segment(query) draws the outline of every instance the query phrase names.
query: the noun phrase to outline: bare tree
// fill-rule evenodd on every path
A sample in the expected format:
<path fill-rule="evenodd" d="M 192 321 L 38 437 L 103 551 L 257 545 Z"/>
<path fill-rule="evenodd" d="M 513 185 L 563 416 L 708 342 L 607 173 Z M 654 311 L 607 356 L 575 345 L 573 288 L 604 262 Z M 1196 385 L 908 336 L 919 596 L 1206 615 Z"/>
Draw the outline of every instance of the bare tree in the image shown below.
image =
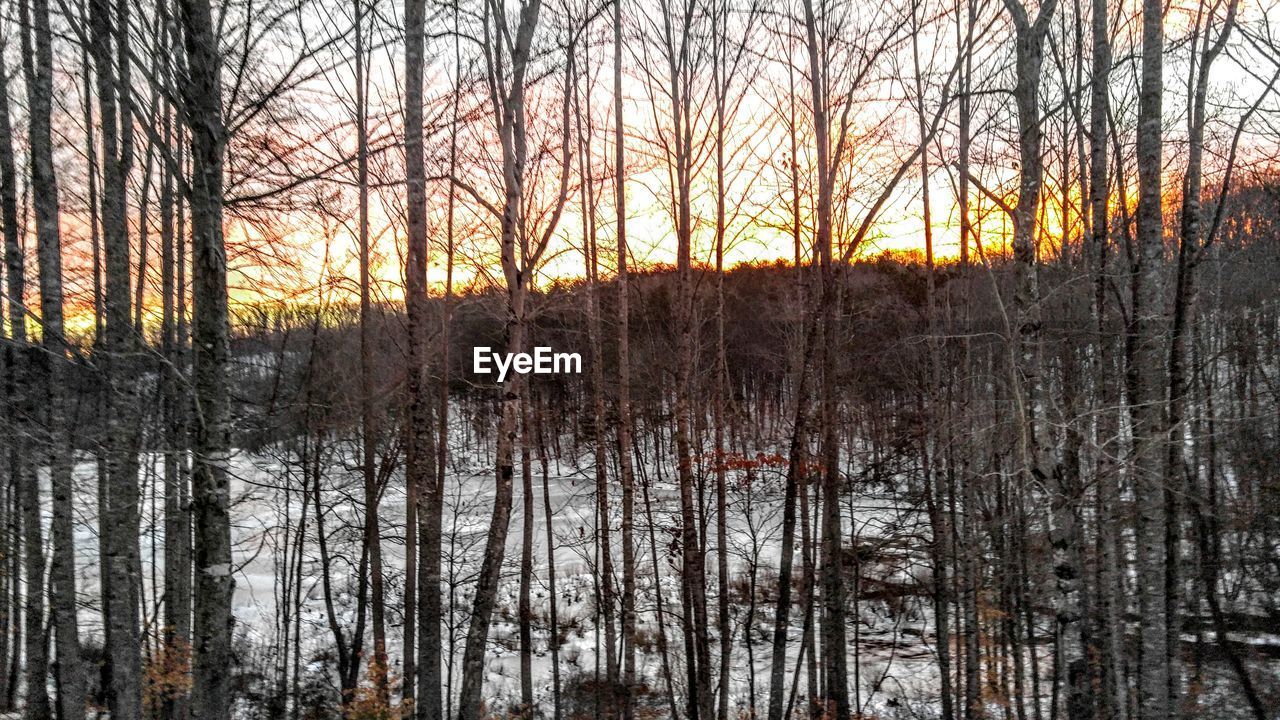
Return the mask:
<path fill-rule="evenodd" d="M 163 162 L 159 202 L 161 253 L 161 350 L 164 360 L 162 371 L 164 436 L 167 449 L 164 458 L 164 631 L 165 652 L 184 659 L 184 664 L 189 664 L 191 633 L 192 580 L 191 565 L 192 560 L 188 449 L 189 445 L 188 408 L 186 385 L 186 349 L 185 202 L 181 191 L 184 178 L 175 177 L 176 171 L 185 167 L 183 124 L 177 116 L 174 100 L 165 96 L 162 133 L 165 145 L 176 144 L 174 168 Z M 166 715 L 173 720 L 187 720 L 190 714 L 189 693 L 181 693 L 167 700 Z M 162 81 L 170 93 L 175 86 L 175 63 L 164 62 Z M 171 29 L 165 32 L 168 50 L 180 52 L 181 38 Z M 169 22 L 168 6 L 163 6 L 162 15 Z"/>
<path fill-rule="evenodd" d="M 510 356 L 525 351 L 528 318 L 526 305 L 531 279 L 549 244 L 568 195 L 569 152 L 568 117 L 571 92 L 566 80 L 561 114 L 562 130 L 559 189 L 540 231 L 525 213 L 526 174 L 529 162 L 526 104 L 535 37 L 542 8 L 541 0 L 529 0 L 519 5 L 514 28 L 509 24 L 506 8 L 492 0 L 484 1 L 485 60 L 487 87 L 500 147 L 501 199 L 497 204 L 482 200 L 473 190 L 469 191 L 499 223 L 499 248 L 506 294 L 505 323 L 506 351 Z M 459 720 L 477 720 L 485 710 L 481 699 L 485 649 L 498 588 L 509 525 L 513 491 L 515 442 L 526 386 L 523 376 L 517 374 L 502 383 L 501 414 L 497 428 L 496 467 L 496 493 L 466 637 L 459 694 Z"/>
<path fill-rule="evenodd" d="M 194 523 L 194 604 L 192 717 L 216 719 L 230 717 L 232 707 L 231 684 L 232 597 L 234 586 L 231 551 L 229 466 L 230 460 L 230 406 L 226 374 L 229 357 L 229 328 L 227 288 L 227 260 L 223 229 L 223 169 L 226 135 L 222 112 L 219 47 L 211 7 L 206 0 L 180 0 L 180 20 L 185 46 L 186 68 L 183 98 L 192 165 L 189 193 L 191 215 L 194 312 L 193 329 L 193 380 L 196 402 L 194 422 L 192 504 Z"/>
<path fill-rule="evenodd" d="M 1142 11 L 1142 53 L 1137 132 L 1137 167 L 1139 190 L 1136 218 L 1136 264 L 1134 268 L 1130 335 L 1132 344 L 1130 373 L 1132 377 L 1133 466 L 1136 500 L 1136 564 L 1141 647 L 1138 675 L 1138 715 L 1141 720 L 1165 719 L 1170 714 L 1168 632 L 1166 545 L 1165 540 L 1167 498 L 1163 480 L 1163 367 L 1164 306 L 1161 269 L 1163 258 L 1163 226 L 1161 181 L 1163 134 L 1161 123 L 1164 49 L 1163 6 L 1158 0 L 1144 0 Z"/>
<path fill-rule="evenodd" d="M 100 363 L 105 371 L 109 413 L 105 492 L 100 530 L 104 568 L 103 599 L 110 684 L 107 701 L 113 717 L 131 720 L 142 716 L 142 680 L 139 605 L 141 590 L 139 543 L 139 490 L 136 428 L 130 420 L 137 411 L 129 368 L 136 340 L 131 310 L 131 254 L 127 212 L 127 185 L 133 158 L 132 114 L 129 101 L 131 64 L 128 48 L 129 3 L 119 3 L 113 10 L 108 0 L 89 0 L 89 45 L 96 75 L 102 152 L 102 219 L 105 265 L 105 332 Z"/>
<path fill-rule="evenodd" d="M 8 316 L 2 330 L 7 332 L 4 354 L 4 396 L 14 436 L 5 444 L 4 452 L 8 470 L 5 477 L 8 490 L 1 495 L 6 524 L 0 529 L 0 549 L 6 550 L 8 582 L 1 587 L 0 608 L 3 618 L 0 628 L 0 664 L 0 707 L 11 708 L 16 689 L 21 640 L 20 603 L 20 514 L 13 499 L 22 482 L 26 460 L 24 456 L 23 429 L 27 414 L 20 391 L 24 369 L 18 353 L 27 343 L 27 309 L 25 305 L 25 259 L 22 247 L 18 217 L 17 169 L 14 154 L 14 138 L 9 106 L 8 72 L 0 75 L 0 221 L 3 225 L 5 282 L 4 290 Z M 0 72 L 5 64 L 0 60 Z"/>
<path fill-rule="evenodd" d="M 621 0 L 614 0 L 612 22 L 613 57 L 612 80 L 614 123 L 613 135 L 614 151 L 614 191 L 617 273 L 617 399 L 616 403 L 618 418 L 616 437 L 622 496 L 621 530 L 623 578 L 621 613 L 622 648 L 621 713 L 623 720 L 632 720 L 634 716 L 634 688 L 636 681 L 636 570 L 634 530 L 635 474 L 632 451 L 633 425 L 631 402 L 629 263 L 626 227 L 627 215 L 626 192 L 627 169 L 622 76 L 623 56 L 622 27 L 623 17 Z"/>
<path fill-rule="evenodd" d="M 427 254 L 425 172 L 423 149 L 423 96 L 425 1 L 411 0 L 405 3 L 405 155 L 408 231 L 405 270 L 408 329 L 408 368 L 407 387 L 409 407 L 405 472 L 408 508 L 406 514 L 405 675 L 406 699 L 412 699 L 415 717 L 431 720 L 442 718 L 440 658 L 440 515 L 442 510 L 441 479 L 436 477 L 437 459 L 433 453 L 430 403 L 424 381 L 428 316 L 426 278 Z M 420 650 L 414 650 L 415 623 L 421 623 Z M 408 571 L 416 570 L 417 578 L 408 578 Z M 441 430 L 441 443 L 447 438 Z"/>
<path fill-rule="evenodd" d="M 45 555 L 42 523 L 37 520 L 41 514 L 38 476 L 34 467 L 24 466 L 25 453 L 19 448 L 15 453 L 13 473 L 18 507 L 26 519 L 22 524 L 23 566 L 26 589 L 23 610 L 25 636 L 24 719 L 29 720 L 46 720 L 52 716 L 47 691 L 48 647 L 44 632 L 45 614 Z M 27 79 L 28 92 L 38 103 L 33 105 L 31 133 L 36 142 L 32 149 L 33 182 L 38 169 L 49 173 L 40 176 L 46 191 L 53 180 L 48 125 L 51 99 L 46 77 L 52 74 L 47 7 L 33 7 L 26 1 L 20 4 L 24 75 Z M 8 264 L 12 300 L 19 304 L 13 315 L 12 333 L 15 340 L 26 343 L 26 309 L 23 304 L 25 280 L 23 262 L 13 256 L 22 252 L 17 246 L 17 226 L 6 223 L 14 236 Z M 40 256 L 42 282 L 53 269 L 47 265 L 49 251 L 60 252 L 56 236 L 50 248 L 50 225 L 41 224 L 45 237 L 38 240 L 38 250 L 45 251 Z M 46 295 L 47 285 L 41 284 L 42 313 L 61 301 L 60 296 Z M 36 402 L 27 389 L 20 400 L 24 413 L 30 419 Z M 32 36 L 42 49 L 38 59 L 32 50 Z M 28 367 L 25 374 L 28 379 L 33 376 L 32 368 Z"/>
<path fill-rule="evenodd" d="M 53 516 L 51 526 L 53 553 L 49 582 L 51 619 L 55 633 L 58 687 L 58 717 L 68 717 L 82 712 L 86 699 L 86 679 L 80 651 L 78 627 L 73 512 L 71 422 L 69 402 L 64 389 L 69 381 L 70 348 L 66 340 L 63 301 L 63 275 L 58 184 L 54 163 L 51 124 L 53 93 L 52 35 L 49 24 L 49 6 L 44 0 L 32 2 L 30 33 L 23 29 L 24 72 L 28 93 L 32 188 L 36 220 L 41 306 L 42 345 L 45 351 L 46 419 Z M 43 579 L 28 578 L 28 592 L 43 593 Z M 39 522 L 28 522 L 28 539 L 39 542 Z M 43 555 L 37 546 L 28 545 L 29 560 L 43 562 Z M 39 517 L 38 504 L 30 508 L 30 517 Z M 30 491 L 38 494 L 38 485 L 32 476 Z M 44 638 L 43 628 L 27 637 Z M 37 697 L 45 690 L 27 689 Z M 32 614 L 39 621 L 42 612 Z"/>

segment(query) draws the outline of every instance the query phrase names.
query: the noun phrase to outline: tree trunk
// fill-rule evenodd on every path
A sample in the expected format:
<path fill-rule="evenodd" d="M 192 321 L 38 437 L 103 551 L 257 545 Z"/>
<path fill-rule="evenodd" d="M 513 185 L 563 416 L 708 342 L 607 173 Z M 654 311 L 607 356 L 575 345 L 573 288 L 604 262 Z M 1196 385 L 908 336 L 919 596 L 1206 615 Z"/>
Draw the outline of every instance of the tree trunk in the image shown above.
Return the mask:
<path fill-rule="evenodd" d="M 229 361 L 229 326 L 226 278 L 227 264 L 223 233 L 223 157 L 226 133 L 222 120 L 219 49 L 210 6 L 206 0 L 180 0 L 180 16 L 186 46 L 187 76 L 184 86 L 193 165 L 190 193 L 194 284 L 193 373 L 197 412 L 194 431 L 192 497 L 195 539 L 194 568 L 194 657 L 192 717 L 212 720 L 229 719 L 232 705 L 231 684 L 232 597 L 234 586 L 229 521 L 230 407 L 226 374 Z"/>
<path fill-rule="evenodd" d="M 406 49 L 405 54 L 405 151 L 408 230 L 406 264 L 406 308 L 408 319 L 408 369 L 409 422 L 406 461 L 406 482 L 417 501 L 418 542 L 417 575 L 417 619 L 421 627 L 417 659 L 415 716 L 423 720 L 440 720 L 443 716 L 440 661 L 441 633 L 440 563 L 442 492 L 443 455 L 447 438 L 447 382 L 442 382 L 438 448 L 433 446 L 434 433 L 425 375 L 429 313 L 427 302 L 427 277 L 428 245 L 426 223 L 425 171 L 423 149 L 423 97 L 425 1 L 407 0 L 405 4 Z M 452 191 L 450 197 L 449 231 L 452 238 Z M 414 683 L 406 663 L 406 685 Z M 441 343 L 448 348 L 447 331 Z"/>
<path fill-rule="evenodd" d="M 1044 41 L 1058 0 L 1049 0 L 1041 6 L 1034 20 L 1030 19 L 1025 8 L 1016 0 L 1005 0 L 1005 6 L 1014 23 L 1016 51 L 1016 81 L 1013 93 L 1016 104 L 1019 135 L 1019 190 L 1017 204 L 1011 209 L 1014 228 L 1013 253 L 1017 276 L 1014 301 L 1017 342 L 1014 364 L 1015 405 L 1018 415 L 1018 449 L 1022 457 L 1020 471 L 1024 484 L 1047 477 L 1040 460 L 1041 444 L 1038 407 L 1041 391 L 1039 338 L 1041 326 L 1040 296 L 1037 270 L 1036 231 L 1043 183 L 1042 136 L 1039 96 Z"/>
<path fill-rule="evenodd" d="M 531 0 L 522 5 L 510 60 L 511 76 L 498 119 L 502 153 L 503 199 L 501 207 L 501 261 L 506 287 L 506 353 L 513 355 L 524 351 L 526 324 L 526 288 L 532 268 L 519 261 L 530 259 L 522 240 L 528 230 L 521 227 L 524 175 L 527 152 L 525 140 L 525 86 L 533 38 L 538 22 L 541 0 Z M 526 383 L 520 374 L 503 382 L 496 452 L 496 484 L 494 502 L 471 612 L 463 655 L 458 720 L 477 720 L 485 715 L 482 697 L 485 652 L 490 622 L 495 607 L 510 518 L 514 474 L 513 459 L 517 428 Z M 490 67 L 491 75 L 499 72 L 499 68 Z"/>
<path fill-rule="evenodd" d="M 106 277 L 104 298 L 105 314 L 105 339 L 100 363 L 106 377 L 108 419 L 106 477 L 100 535 L 103 551 L 103 598 L 110 682 L 107 694 L 109 709 L 116 720 L 135 720 L 142 715 L 141 639 L 138 609 L 141 589 L 139 544 L 139 489 L 135 431 L 130 422 L 137 410 L 130 370 L 134 333 L 131 314 L 130 245 L 126 212 L 128 175 L 132 159 L 132 124 L 126 95 L 128 62 L 117 64 L 116 53 L 128 58 L 123 42 L 128 34 L 112 32 L 114 26 L 127 24 L 127 4 L 118 4 L 114 18 L 108 0 L 89 0 L 90 48 L 96 71 L 102 151 L 102 216 Z"/>
<path fill-rule="evenodd" d="M 549 461 L 545 439 L 543 435 L 543 411 L 540 406 L 536 422 L 538 441 L 538 447 L 542 484 L 544 519 L 547 547 L 548 573 L 549 633 L 548 643 L 551 656 L 552 670 L 553 720 L 562 720 L 561 698 L 560 635 L 558 613 L 558 600 L 556 588 L 555 538 L 553 524 L 553 515 L 549 483 Z"/>
<path fill-rule="evenodd" d="M 958 105 L 957 149 L 959 171 L 957 197 L 959 215 L 960 255 L 959 260 L 961 268 L 967 268 L 970 263 L 970 243 L 973 237 L 973 230 L 969 206 L 970 186 L 969 166 L 971 141 L 972 99 L 970 92 L 970 80 L 972 76 L 972 41 L 976 18 L 975 0 L 966 0 L 964 6 L 966 11 L 964 21 L 957 11 L 957 40 L 962 37 L 966 48 L 959 79 Z"/>
<path fill-rule="evenodd" d="M 676 335 L 674 407 L 677 472 L 681 521 L 681 581 L 687 614 L 684 622 L 689 720 L 710 720 L 714 707 L 711 683 L 706 594 L 705 558 L 699 531 L 699 514 L 696 509 L 691 420 L 693 367 L 695 362 L 695 315 L 691 253 L 693 225 L 692 209 L 693 133 L 692 103 L 686 91 L 688 81 L 683 75 L 688 69 L 678 62 L 672 61 L 669 75 L 673 136 L 673 169 L 677 250 L 676 291 Z M 687 25 L 687 18 L 675 18 Z M 688 42 L 687 37 L 675 42 Z"/>
<path fill-rule="evenodd" d="M 792 583 L 796 522 L 796 508 L 799 489 L 806 472 L 809 410 L 807 361 L 815 340 L 816 324 L 804 306 L 804 275 L 800 269 L 802 254 L 800 243 L 801 230 L 800 189 L 797 170 L 798 166 L 794 86 L 789 84 L 789 125 L 792 204 L 792 229 L 794 249 L 796 314 L 806 319 L 801 348 L 791 359 L 791 370 L 795 385 L 795 407 L 790 440 L 783 501 L 778 578 L 778 596 L 775 609 L 770 668 L 768 720 L 781 720 L 784 716 L 784 693 L 787 641 L 790 625 Z M 802 582 L 807 583 L 812 579 L 807 566 Z M 791 84 L 793 76 L 789 68 L 788 79 Z M 790 717 L 789 706 L 786 715 Z"/>
<path fill-rule="evenodd" d="M 713 81 L 715 85 L 715 250 L 715 319 L 716 347 L 712 410 L 716 522 L 717 601 L 717 621 L 719 661 L 717 720 L 728 720 L 730 673 L 733 634 L 729 617 L 729 586 L 725 439 L 727 376 L 727 357 L 725 343 L 724 261 L 726 237 L 726 161 L 725 154 L 727 74 L 725 52 L 728 30 L 728 7 L 718 1 L 712 8 L 713 36 Z"/>
<path fill-rule="evenodd" d="M 24 720 L 48 720 L 52 717 L 47 690 L 48 668 L 47 637 L 45 633 L 45 564 L 42 527 L 38 519 L 41 513 L 40 506 L 38 476 L 33 468 L 20 466 L 14 469 L 18 472 L 17 490 L 20 510 L 24 517 L 23 527 L 25 596 L 24 612 L 25 636 Z"/>
<path fill-rule="evenodd" d="M 604 358 L 600 320 L 600 292 L 598 276 L 598 255 L 595 182 L 590 153 L 590 139 L 593 135 L 589 116 L 587 128 L 582 128 L 583 114 L 575 82 L 574 100 L 579 162 L 583 174 L 580 192 L 585 218 L 583 233 L 584 270 L 587 283 L 586 319 L 591 370 L 592 435 L 597 519 L 597 546 L 600 560 L 599 571 L 606 677 L 606 689 L 602 696 L 605 717 L 612 717 L 615 711 L 618 676 L 617 650 L 615 640 L 615 603 L 613 553 L 611 536 L 608 470 L 608 443 L 605 428 Z M 584 57 L 583 64 L 589 67 L 589 57 Z"/>
<path fill-rule="evenodd" d="M 164 484 L 164 632 L 165 652 L 185 656 L 184 664 L 188 664 L 191 638 L 191 531 L 187 492 L 187 396 L 182 383 L 182 347 L 185 341 L 179 332 L 178 310 L 184 290 L 178 282 L 177 265 L 182 262 L 181 246 L 185 240 L 175 226 L 182 227 L 176 216 L 182 213 L 182 203 L 175 202 L 173 172 L 169 163 L 163 163 L 159 205 L 160 214 L 162 315 L 161 322 L 161 349 L 165 362 L 162 372 L 163 418 L 165 427 Z M 175 147 L 176 160 L 173 167 L 183 168 L 182 133 L 173 133 L 171 108 L 166 100 L 163 131 L 166 146 Z M 184 692 L 166 699 L 163 715 L 170 720 L 186 720 L 189 716 L 189 696 Z M 173 88 L 173 80 L 166 71 L 165 81 Z M 173 40 L 169 50 L 176 50 L 180 45 Z"/>
<path fill-rule="evenodd" d="M 628 255 L 626 228 L 626 165 L 622 91 L 622 25 L 621 0 L 614 0 L 613 5 L 613 65 L 615 181 L 614 188 L 617 267 L 617 411 L 618 415 L 617 444 L 622 490 L 622 548 L 623 582 L 621 615 L 622 635 L 622 673 L 620 694 L 622 720 L 633 720 L 634 711 L 636 611 L 635 607 L 636 573 L 634 527 L 635 479 L 632 451 L 632 413 L 630 395 L 630 345 Z"/>
<path fill-rule="evenodd" d="M 1180 652 L 1182 630 L 1181 587 L 1182 499 L 1188 493 L 1188 478 L 1193 471 L 1187 452 L 1185 417 L 1190 382 L 1188 337 L 1194 330 L 1194 315 L 1197 295 L 1195 273 L 1203 241 L 1203 225 L 1201 197 L 1207 96 L 1210 70 L 1215 60 L 1225 47 L 1234 26 L 1238 0 L 1229 0 L 1223 25 L 1215 37 L 1212 31 L 1212 17 L 1205 17 L 1202 44 L 1196 59 L 1193 87 L 1189 100 L 1187 158 L 1182 190 L 1181 226 L 1168 354 L 1168 411 L 1166 419 L 1168 439 L 1164 470 L 1166 569 L 1166 603 L 1169 711 L 1178 714 L 1182 690 Z"/>
<path fill-rule="evenodd" d="M 355 78 L 356 180 L 358 195 L 357 224 L 357 241 L 359 256 L 360 319 L 359 340 L 360 364 L 361 461 L 364 484 L 364 543 L 368 560 L 368 582 L 373 640 L 372 668 L 376 668 L 370 675 L 381 706 L 388 706 L 386 631 L 379 509 L 381 490 L 377 470 L 377 432 L 373 382 L 371 325 L 373 321 L 370 269 L 368 112 L 366 94 L 367 90 L 365 36 L 365 0 L 353 0 Z"/>
<path fill-rule="evenodd" d="M 1163 4 L 1158 0 L 1143 0 L 1141 84 L 1139 94 L 1137 141 L 1137 166 L 1139 194 L 1136 216 L 1137 264 L 1133 275 L 1132 364 L 1133 475 L 1135 479 L 1137 592 L 1140 620 L 1140 645 L 1138 699 L 1140 720 L 1165 720 L 1169 715 L 1169 668 L 1166 547 L 1166 497 L 1163 480 L 1164 440 L 1162 407 L 1164 400 L 1164 303 L 1161 273 L 1163 261 L 1163 220 L 1161 202 L 1162 138 Z"/>
<path fill-rule="evenodd" d="M 668 645 L 665 616 L 665 603 L 662 590 L 659 554 L 652 505 L 647 478 L 643 478 L 641 486 L 645 517 L 648 527 L 649 544 L 655 591 L 655 617 L 657 625 L 657 646 L 668 709 L 671 718 L 679 718 L 673 683 L 673 677 L 668 649 Z M 659 479 L 661 465 L 659 463 Z"/>
<path fill-rule="evenodd" d="M 818 19 L 815 15 L 812 0 L 803 3 L 815 143 L 818 194 L 814 210 L 816 217 L 816 251 L 819 259 L 821 279 L 819 361 L 821 369 L 820 404 L 821 470 L 821 578 L 823 607 L 821 629 L 824 685 L 821 710 L 836 720 L 849 720 L 851 710 L 848 692 L 845 622 L 845 596 L 840 504 L 839 439 L 836 416 L 838 408 L 835 357 L 831 347 L 835 342 L 837 327 L 835 306 L 838 301 L 837 274 L 832 259 L 833 225 L 833 178 L 824 67 L 818 42 Z"/>
<path fill-rule="evenodd" d="M 25 265 L 18 223 L 17 198 L 17 173 L 13 149 L 13 132 L 9 108 L 9 91 L 7 79 L 0 79 L 0 222 L 3 226 L 5 284 L 4 288 L 8 317 L 0 313 L 0 332 L 7 333 L 3 356 L 3 398 L 14 434 L 0 451 L 8 465 L 0 495 L 0 547 L 3 579 L 0 583 L 0 710 L 9 711 L 17 683 L 10 671 L 20 655 L 20 604 L 17 600 L 20 573 L 15 562 L 20 554 L 21 541 L 17 527 L 20 520 L 14 497 L 22 479 L 23 452 L 21 438 L 24 412 L 21 407 L 19 387 L 23 386 L 17 349 L 26 344 Z M 4 62 L 0 59 L 0 78 L 6 78 Z"/>
<path fill-rule="evenodd" d="M 8 453 L 14 501 L 11 515 L 15 521 L 13 544 L 15 562 L 12 569 L 14 609 L 19 607 L 19 576 L 26 582 L 22 605 L 26 643 L 24 647 L 17 638 L 19 624 L 15 622 L 14 657 L 16 670 L 20 658 L 25 656 L 24 701 L 23 717 L 29 720 L 47 720 L 51 715 L 47 690 L 48 660 L 44 631 L 44 563 L 42 529 L 38 521 L 22 520 L 40 517 L 38 476 L 26 455 L 29 445 L 17 432 Z M 36 374 L 31 366 L 32 354 L 27 346 L 25 291 L 25 264 L 18 223 L 16 189 L 16 170 L 14 164 L 7 78 L 6 73 L 0 80 L 3 91 L 3 147 L 0 151 L 0 170 L 3 174 L 3 205 L 8 299 L 10 307 L 10 345 L 7 349 L 9 394 L 18 430 L 30 427 L 36 398 L 31 396 Z M 35 59 L 30 49 L 31 10 L 27 1 L 23 0 L 19 6 L 25 72 Z M 37 42 L 48 43 L 47 12 L 37 10 L 37 18 L 44 17 L 45 33 L 35 32 Z M 33 109 L 32 125 L 41 121 Z M 20 556 L 22 560 L 21 569 L 16 562 Z"/>
<path fill-rule="evenodd" d="M 935 481 L 935 450 L 938 444 L 935 426 L 941 419 L 935 419 L 923 433 L 921 445 L 921 461 L 926 509 L 930 528 L 929 550 L 933 573 L 932 595 L 940 687 L 941 720 L 953 720 L 951 674 L 947 552 L 947 542 L 950 532 L 945 523 L 945 514 L 941 512 L 942 494 Z M 920 399 L 923 404 L 927 397 L 928 409 L 921 415 L 937 418 L 938 404 L 934 395 L 940 390 L 940 368 L 935 291 L 936 285 L 930 192 L 929 155 L 927 145 L 929 141 L 928 124 L 925 109 L 925 88 L 919 49 L 920 22 L 918 2 L 912 6 L 912 49 L 918 129 L 922 148 L 920 155 L 921 199 L 924 228 L 926 271 L 926 304 L 928 336 L 928 354 L 925 380 L 927 389 Z"/>
<path fill-rule="evenodd" d="M 532 469 L 532 413 L 529 401 L 523 405 L 521 423 L 522 535 L 517 609 L 519 644 L 521 702 L 517 714 L 518 718 L 532 719 L 535 711 L 533 696 L 533 641 L 532 636 L 533 616 L 531 592 L 533 579 L 534 505 Z"/>
<path fill-rule="evenodd" d="M 24 71 L 28 93 L 33 207 L 35 211 L 42 324 L 42 344 L 45 350 L 48 447 L 52 497 L 51 533 L 53 556 L 50 571 L 50 609 L 55 638 L 59 717 L 72 717 L 83 713 L 86 697 L 86 680 L 78 636 L 72 478 L 73 450 L 68 399 L 64 393 L 69 380 L 69 349 L 64 332 L 63 291 L 59 200 L 51 131 L 53 65 L 49 10 L 46 0 L 32 2 L 34 46 L 32 54 L 29 35 L 24 31 Z M 39 522 L 28 523 L 28 538 L 39 538 Z M 28 577 L 28 592 L 37 587 L 43 593 L 43 583 L 32 584 Z M 34 475 L 28 481 L 39 488 Z M 42 565 L 43 557 L 37 548 L 36 554 Z M 38 507 L 30 517 L 39 517 Z M 44 638 L 43 628 L 36 637 Z"/>

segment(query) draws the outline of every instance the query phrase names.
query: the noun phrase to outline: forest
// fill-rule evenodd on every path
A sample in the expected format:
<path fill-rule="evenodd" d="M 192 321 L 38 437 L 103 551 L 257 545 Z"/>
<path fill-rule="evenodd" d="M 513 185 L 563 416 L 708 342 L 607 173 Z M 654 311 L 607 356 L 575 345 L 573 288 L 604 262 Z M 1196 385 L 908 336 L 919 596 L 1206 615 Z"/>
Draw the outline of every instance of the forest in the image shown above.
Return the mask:
<path fill-rule="evenodd" d="M 1270 0 L 0 0 L 0 717 L 27 720 L 577 720 L 1280 720 L 1280 11 Z M 555 362 L 521 369 L 521 353 Z"/>

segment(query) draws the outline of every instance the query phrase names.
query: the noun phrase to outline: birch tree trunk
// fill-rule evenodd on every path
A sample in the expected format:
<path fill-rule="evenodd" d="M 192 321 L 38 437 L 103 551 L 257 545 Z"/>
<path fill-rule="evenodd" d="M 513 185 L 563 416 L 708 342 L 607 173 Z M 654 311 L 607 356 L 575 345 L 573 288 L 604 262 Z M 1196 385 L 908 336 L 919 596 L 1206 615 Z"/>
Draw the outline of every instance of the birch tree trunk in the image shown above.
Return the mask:
<path fill-rule="evenodd" d="M 613 0 L 613 32 L 614 184 L 617 268 L 617 409 L 618 415 L 617 440 L 622 498 L 622 549 L 623 583 L 621 608 L 622 644 L 621 713 L 623 720 L 633 720 L 634 710 L 636 614 L 635 603 L 636 579 L 634 524 L 634 491 L 635 475 L 632 452 L 633 423 L 630 394 L 631 390 L 628 255 L 626 224 L 627 217 L 626 184 L 627 177 L 622 90 L 622 21 L 621 0 Z"/>
<path fill-rule="evenodd" d="M 1041 439 L 1037 431 L 1039 423 L 1038 408 L 1041 385 L 1038 343 L 1041 323 L 1040 297 L 1037 272 L 1036 230 L 1043 184 L 1042 136 L 1039 94 L 1045 41 L 1058 0 L 1045 0 L 1033 20 L 1018 0 L 1003 0 L 1015 27 L 1015 62 L 1016 80 L 1013 93 L 1016 105 L 1019 136 L 1019 197 L 1011 212 L 1014 226 L 1013 253 L 1017 276 L 1014 300 L 1016 331 L 1015 379 L 1017 408 L 1019 415 L 1019 443 L 1024 481 L 1046 477 L 1040 461 Z"/>

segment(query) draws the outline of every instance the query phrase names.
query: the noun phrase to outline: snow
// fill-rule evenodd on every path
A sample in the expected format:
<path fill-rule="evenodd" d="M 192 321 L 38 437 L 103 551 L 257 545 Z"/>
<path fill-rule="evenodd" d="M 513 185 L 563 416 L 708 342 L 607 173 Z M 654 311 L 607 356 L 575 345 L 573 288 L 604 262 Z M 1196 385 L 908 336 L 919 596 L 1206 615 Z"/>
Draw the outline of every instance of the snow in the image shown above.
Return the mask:
<path fill-rule="evenodd" d="M 285 544 L 293 542 L 304 515 L 297 459 L 271 449 L 260 454 L 236 451 L 231 459 L 236 634 L 266 658 L 262 671 L 271 672 L 282 652 L 283 630 L 278 619 Z M 730 472 L 728 554 L 731 564 L 730 592 L 746 585 L 753 561 L 757 568 L 758 595 L 751 630 L 747 631 L 747 598 L 734 593 L 730 629 L 734 644 L 730 677 L 732 701 L 738 710 L 748 710 L 753 679 L 758 710 L 767 704 L 774 607 L 768 584 L 776 582 L 782 475 L 766 467 L 750 482 Z M 602 652 L 597 632 L 594 469 L 589 451 L 552 466 L 547 481 L 552 506 L 562 683 L 576 676 L 592 677 Z M 858 607 L 857 646 L 852 625 L 849 629 L 849 668 L 858 677 L 855 696 L 865 712 L 886 715 L 936 696 L 938 685 L 931 624 L 923 596 L 863 602 Z M 492 464 L 487 457 L 454 452 L 447 479 L 443 546 L 445 669 L 456 692 L 473 583 L 488 526 L 494 489 Z M 684 692 L 678 566 L 670 546 L 679 517 L 671 468 L 663 468 L 664 483 L 655 480 L 657 468 L 646 465 L 638 475 L 649 480 L 661 581 L 655 583 L 648 528 L 639 487 L 636 494 L 637 596 L 638 625 L 637 676 L 656 693 L 664 692 L 657 645 L 656 603 L 661 593 L 677 703 Z M 355 625 L 355 578 L 362 507 L 361 477 L 350 442 L 327 461 L 322 486 L 336 616 L 348 635 Z M 519 469 L 498 604 L 489 635 L 485 697 L 492 708 L 515 704 L 519 695 L 518 623 L 516 616 L 523 502 Z M 862 495 L 851 508 L 859 539 L 878 550 L 862 574 L 890 584 L 928 580 L 923 560 L 898 539 L 925 530 L 919 513 L 884 496 Z M 81 493 L 75 499 L 81 630 L 89 642 L 100 642 L 95 464 L 86 460 L 75 467 Z M 387 598 L 388 648 L 393 674 L 400 665 L 404 568 L 404 498 L 402 473 L 395 474 L 379 504 Z M 301 663 L 309 675 L 333 671 L 321 655 L 334 645 L 323 600 L 314 504 L 308 503 L 302 556 Z M 537 704 L 550 708 L 551 676 L 547 543 L 540 468 L 534 460 L 533 674 Z M 162 457 L 144 454 L 141 551 L 146 620 L 153 628 L 163 602 L 163 518 Z M 620 573 L 620 490 L 611 482 L 611 524 L 615 573 Z M 788 650 L 788 686 L 801 640 L 801 599 L 795 596 Z M 716 601 L 714 546 L 708 554 L 708 599 L 714 619 Z M 797 540 L 794 574 L 802 573 Z M 712 627 L 713 655 L 720 630 Z M 707 540 L 715 545 L 713 526 Z"/>

